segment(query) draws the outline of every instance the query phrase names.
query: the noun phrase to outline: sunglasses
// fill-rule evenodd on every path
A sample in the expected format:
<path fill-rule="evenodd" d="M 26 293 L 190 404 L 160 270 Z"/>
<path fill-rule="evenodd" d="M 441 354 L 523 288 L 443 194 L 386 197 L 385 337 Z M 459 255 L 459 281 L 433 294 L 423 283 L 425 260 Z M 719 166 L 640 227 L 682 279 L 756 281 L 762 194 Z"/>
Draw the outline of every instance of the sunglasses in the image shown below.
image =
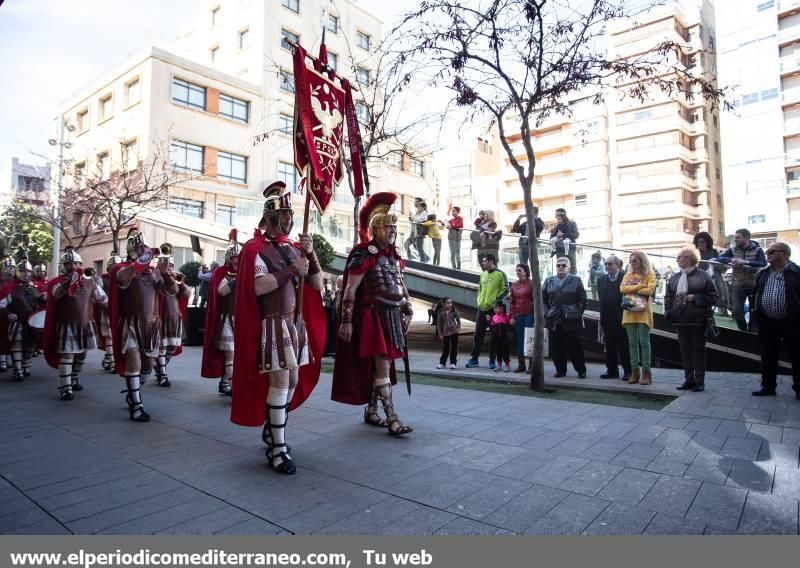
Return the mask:
<path fill-rule="evenodd" d="M 569 266 L 566 264 L 556 264 L 557 268 L 566 268 Z"/>

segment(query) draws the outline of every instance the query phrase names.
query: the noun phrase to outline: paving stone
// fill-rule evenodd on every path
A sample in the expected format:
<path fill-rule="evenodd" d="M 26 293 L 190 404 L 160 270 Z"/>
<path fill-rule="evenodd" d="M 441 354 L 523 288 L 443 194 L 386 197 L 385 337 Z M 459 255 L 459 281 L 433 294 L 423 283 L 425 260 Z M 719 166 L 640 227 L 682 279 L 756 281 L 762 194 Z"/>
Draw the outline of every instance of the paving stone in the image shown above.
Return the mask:
<path fill-rule="evenodd" d="M 741 415 L 741 408 L 731 407 L 717 407 L 712 410 L 711 415 L 712 417 L 721 418 L 727 420 L 738 420 Z"/>
<path fill-rule="evenodd" d="M 512 501 L 502 506 L 483 519 L 489 524 L 504 528 L 518 533 L 522 532 L 529 527 L 543 515 L 552 509 L 570 494 L 565 491 L 539 485 L 534 485 L 528 490 L 519 495 Z"/>
<path fill-rule="evenodd" d="M 661 476 L 655 473 L 634 469 L 626 468 L 621 472 L 598 493 L 597 497 L 602 499 L 632 506 L 638 505 L 646 494 L 651 490 L 655 483 L 659 480 Z"/>
<path fill-rule="evenodd" d="M 505 534 L 508 532 L 490 525 L 485 524 L 471 519 L 467 519 L 459 517 L 449 523 L 435 532 L 436 535 L 494 535 Z"/>
<path fill-rule="evenodd" d="M 719 427 L 723 420 L 719 418 L 701 417 L 696 417 L 684 428 L 688 430 L 695 430 L 695 431 L 711 433 L 715 431 Z"/>
<path fill-rule="evenodd" d="M 254 518 L 251 514 L 234 507 L 228 506 L 222 508 L 217 510 L 182 523 L 158 531 L 158 534 L 187 535 L 206 535 L 216 533 L 230 527 Z"/>
<path fill-rule="evenodd" d="M 735 420 L 724 420 L 716 430 L 715 433 L 727 435 L 730 438 L 747 438 L 747 436 L 752 424 L 747 422 Z"/>
<path fill-rule="evenodd" d="M 610 439 L 602 439 L 600 441 L 581 453 L 578 457 L 595 461 L 609 462 L 615 458 L 620 453 L 632 443 L 626 440 Z"/>
<path fill-rule="evenodd" d="M 703 484 L 686 514 L 687 519 L 714 525 L 719 528 L 735 530 L 737 528 L 747 494 L 745 490 L 736 488 L 707 483 Z"/>
<path fill-rule="evenodd" d="M 775 466 L 770 464 L 740 460 L 735 460 L 725 485 L 769 493 L 772 488 Z"/>
<path fill-rule="evenodd" d="M 36 507 L 10 513 L 0 512 L 0 534 L 6 533 L 32 525 L 36 523 L 40 523 L 53 519 L 45 511 L 40 508 Z"/>
<path fill-rule="evenodd" d="M 129 521 L 104 530 L 101 534 L 154 534 L 166 528 L 180 524 L 221 509 L 228 506 L 222 501 L 207 495 L 203 495 L 189 501 L 164 510 Z"/>
<path fill-rule="evenodd" d="M 582 495 L 571 494 L 524 531 L 525 534 L 536 535 L 575 535 L 580 534 L 590 524 L 611 504 L 607 501 Z"/>
<path fill-rule="evenodd" d="M 686 445 L 686 449 L 696 450 L 700 454 L 719 454 L 721 450 L 728 438 L 725 434 L 721 434 L 698 431 Z"/>
<path fill-rule="evenodd" d="M 244 536 L 253 535 L 272 535 L 289 534 L 285 530 L 280 527 L 261 519 L 254 518 L 226 528 L 216 532 L 215 534 Z"/>
<path fill-rule="evenodd" d="M 780 444 L 783 436 L 783 427 L 777 426 L 772 426 L 765 424 L 752 424 L 747 434 L 747 438 L 758 439 L 768 441 L 768 442 Z"/>
<path fill-rule="evenodd" d="M 589 496 L 595 496 L 624 469 L 622 466 L 609 464 L 601 462 L 590 462 L 561 483 L 559 487 L 568 491 Z"/>
<path fill-rule="evenodd" d="M 667 448 L 678 449 L 684 448 L 695 434 L 695 431 L 672 428 L 668 428 L 658 436 L 652 443 L 655 445 L 660 445 Z"/>
<path fill-rule="evenodd" d="M 491 471 L 491 473 L 507 477 L 518 479 L 522 479 L 537 469 L 552 461 L 557 456 L 545 452 L 533 451 L 528 451 L 508 461 Z"/>
<path fill-rule="evenodd" d="M 455 514 L 479 520 L 483 519 L 502 506 L 514 500 L 517 496 L 531 488 L 531 484 L 523 481 L 510 479 L 499 478 L 480 488 L 476 491 L 454 501 L 446 510 Z"/>
<path fill-rule="evenodd" d="M 472 444 L 458 448 L 448 453 L 437 458 L 442 462 L 487 472 L 495 468 L 499 465 L 523 454 L 527 450 L 519 447 L 487 442 L 482 442 L 479 444 Z"/>
<path fill-rule="evenodd" d="M 390 497 L 387 493 L 364 487 L 354 487 L 342 495 L 322 501 L 315 505 L 291 516 L 280 520 L 280 525 L 296 534 L 310 534 L 361 511 L 365 510 Z"/>
<path fill-rule="evenodd" d="M 548 451 L 553 454 L 579 457 L 588 449 L 602 440 L 599 436 L 588 434 L 577 433 L 563 442 L 553 447 Z"/>
<path fill-rule="evenodd" d="M 645 443 L 633 442 L 613 459 L 612 458 L 611 463 L 633 468 L 642 469 L 646 467 L 659 454 L 663 451 L 664 447 Z"/>
<path fill-rule="evenodd" d="M 784 427 L 783 432 L 782 442 L 783 444 L 799 446 L 800 444 L 800 429 L 796 428 Z"/>
<path fill-rule="evenodd" d="M 612 423 L 598 431 L 597 435 L 606 438 L 621 439 L 635 428 L 639 427 L 639 424 L 632 422 L 619 422 L 615 423 Z"/>
<path fill-rule="evenodd" d="M 624 436 L 624 438 L 633 442 L 651 443 L 667 429 L 663 427 L 654 425 L 642 425 L 632 430 Z"/>
<path fill-rule="evenodd" d="M 724 485 L 735 460 L 733 458 L 722 456 L 715 454 L 699 454 L 685 472 L 683 477 Z"/>
<path fill-rule="evenodd" d="M 657 425 L 668 428 L 674 428 L 683 429 L 695 418 L 691 416 L 686 416 L 669 413 L 656 423 Z"/>
<path fill-rule="evenodd" d="M 612 504 L 588 527 L 581 534 L 594 535 L 641 535 L 652 520 L 656 513 L 645 509 Z"/>
<path fill-rule="evenodd" d="M 689 508 L 695 498 L 702 483 L 696 480 L 679 478 L 668 476 L 662 476 L 639 504 L 640 508 L 651 510 L 676 516 L 683 516 Z"/>
<path fill-rule="evenodd" d="M 789 468 L 797 468 L 800 455 L 800 448 L 792 444 L 783 444 L 768 442 L 762 442 L 757 461 L 761 463 L 770 463 L 774 465 Z"/>
<path fill-rule="evenodd" d="M 47 519 L 24 527 L 9 531 L 5 534 L 14 535 L 57 535 L 72 534 L 66 527 L 54 519 L 48 517 Z"/>
<path fill-rule="evenodd" d="M 644 535 L 703 535 L 706 523 L 695 521 L 688 521 L 682 517 L 661 513 L 657 513 L 645 530 Z"/>
<path fill-rule="evenodd" d="M 792 535 L 798 535 L 798 503 L 796 499 L 788 499 L 782 496 L 768 495 L 754 492 L 750 492 L 747 496 L 739 528 L 739 533 L 771 535 L 777 534 Z"/>
<path fill-rule="evenodd" d="M 768 424 L 770 416 L 770 411 L 758 409 L 744 408 L 740 416 L 740 419 L 748 422 L 762 424 Z"/>
<path fill-rule="evenodd" d="M 796 498 L 800 493 L 800 470 L 793 468 L 788 468 L 778 466 L 775 470 L 772 494 L 784 496 L 791 498 Z"/>
<path fill-rule="evenodd" d="M 668 475 L 677 476 L 683 475 L 698 454 L 693 450 L 664 448 L 662 452 L 652 461 L 646 467 L 647 470 Z"/>
<path fill-rule="evenodd" d="M 575 435 L 574 433 L 556 430 L 548 430 L 540 435 L 522 444 L 523 447 L 537 451 L 546 451 L 561 443 L 571 437 Z"/>
<path fill-rule="evenodd" d="M 568 456 L 558 456 L 553 460 L 525 477 L 524 481 L 552 487 L 558 487 L 565 480 L 581 468 L 588 464 L 590 460 Z"/>
<path fill-rule="evenodd" d="M 726 456 L 744 460 L 753 461 L 757 461 L 762 441 L 758 440 L 734 437 L 727 440 L 719 453 Z"/>

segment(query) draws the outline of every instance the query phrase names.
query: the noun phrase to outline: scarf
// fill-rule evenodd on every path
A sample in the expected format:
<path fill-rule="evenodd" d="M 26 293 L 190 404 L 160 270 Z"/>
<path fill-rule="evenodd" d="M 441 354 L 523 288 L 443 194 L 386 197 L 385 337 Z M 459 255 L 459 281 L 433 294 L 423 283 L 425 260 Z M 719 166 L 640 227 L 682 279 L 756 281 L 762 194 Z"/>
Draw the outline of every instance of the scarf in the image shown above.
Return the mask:
<path fill-rule="evenodd" d="M 676 295 L 686 295 L 688 292 L 688 274 L 694 270 L 694 267 L 691 267 L 687 269 L 681 269 L 681 275 L 677 285 Z"/>

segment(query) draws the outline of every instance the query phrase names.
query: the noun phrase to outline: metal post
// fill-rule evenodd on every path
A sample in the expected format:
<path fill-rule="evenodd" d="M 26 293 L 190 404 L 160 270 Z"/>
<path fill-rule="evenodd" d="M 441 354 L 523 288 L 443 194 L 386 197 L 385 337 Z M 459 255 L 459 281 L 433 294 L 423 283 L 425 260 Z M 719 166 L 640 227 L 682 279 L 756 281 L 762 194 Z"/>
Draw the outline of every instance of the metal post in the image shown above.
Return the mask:
<path fill-rule="evenodd" d="M 58 276 L 58 266 L 60 257 L 61 231 L 60 226 L 62 185 L 63 158 L 64 142 L 64 133 L 65 121 L 62 114 L 59 118 L 58 152 L 57 191 L 54 202 L 54 207 L 53 246 L 50 270 L 50 278 Z"/>

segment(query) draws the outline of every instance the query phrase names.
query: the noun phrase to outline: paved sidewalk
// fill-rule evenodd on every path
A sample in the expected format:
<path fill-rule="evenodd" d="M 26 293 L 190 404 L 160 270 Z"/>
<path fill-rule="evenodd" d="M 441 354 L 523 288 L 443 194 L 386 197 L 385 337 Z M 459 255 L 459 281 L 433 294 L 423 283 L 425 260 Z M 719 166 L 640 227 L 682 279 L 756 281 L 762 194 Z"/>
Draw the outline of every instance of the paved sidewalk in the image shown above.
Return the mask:
<path fill-rule="evenodd" d="M 312 398 L 290 417 L 288 439 L 300 472 L 290 478 L 273 473 L 265 463 L 259 430 L 236 427 L 228 421 L 230 400 L 216 394 L 216 382 L 198 378 L 200 349 L 190 348 L 170 365 L 171 390 L 148 384 L 143 389 L 145 404 L 153 419 L 149 425 L 130 422 L 121 393 L 123 379 L 100 372 L 100 353 L 89 358 L 84 391 L 70 404 L 57 400 L 55 373 L 36 359 L 33 377 L 21 384 L 12 383 L 8 372 L 0 377 L 0 532 L 46 534 L 76 533 L 265 534 L 313 533 L 334 534 L 688 534 L 747 533 L 798 534 L 800 408 L 783 377 L 777 398 L 757 399 L 748 394 L 758 383 L 753 375 L 710 374 L 706 392 L 681 395 L 661 412 L 417 385 L 410 399 L 398 389 L 396 403 L 401 416 L 417 430 L 400 440 L 361 423 L 361 409 L 329 401 L 330 377 L 324 374 Z M 413 354 L 414 368 L 430 367 L 427 354 Z M 669 372 L 656 371 L 656 384 L 668 382 Z"/>

